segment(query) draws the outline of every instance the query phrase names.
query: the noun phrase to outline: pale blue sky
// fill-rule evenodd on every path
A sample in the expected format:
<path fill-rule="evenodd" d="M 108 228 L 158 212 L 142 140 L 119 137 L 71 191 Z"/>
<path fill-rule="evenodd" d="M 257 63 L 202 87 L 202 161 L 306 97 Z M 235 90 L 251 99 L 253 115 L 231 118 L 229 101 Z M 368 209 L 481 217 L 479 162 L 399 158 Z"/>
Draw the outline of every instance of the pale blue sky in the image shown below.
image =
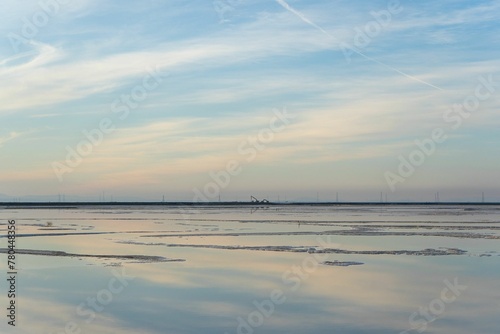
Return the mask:
<path fill-rule="evenodd" d="M 378 200 L 381 191 L 394 200 L 433 200 L 435 191 L 440 191 L 442 200 L 478 200 L 484 190 L 488 198 L 500 201 L 499 85 L 495 86 L 458 128 L 443 118 L 449 108 L 489 88 L 481 85 L 480 77 L 500 83 L 500 3 L 496 1 L 403 1 L 393 6 L 392 1 L 236 0 L 206 1 L 111 1 L 71 0 L 3 1 L 0 16 L 0 194 L 17 197 L 66 194 L 67 198 L 96 199 L 103 191 L 114 199 L 175 200 L 193 200 L 195 187 L 202 192 L 212 179 L 209 173 L 223 171 L 230 160 L 238 162 L 239 172 L 217 190 L 224 199 L 246 199 L 252 194 L 273 199 L 316 199 L 334 199 L 338 190 L 346 200 Z M 388 171 L 398 176 L 399 156 L 408 157 L 418 148 L 414 141 L 428 139 L 435 128 L 442 128 L 448 138 L 409 176 L 391 188 L 386 179 Z M 96 129 L 104 118 L 115 128 L 72 168 L 66 160 L 69 149 L 76 149 L 86 138 L 82 131 Z M 276 110 L 286 110 L 294 118 L 252 157 L 241 150 L 252 146 L 247 139 L 268 128 Z M 147 93 L 130 104 L 125 118 L 121 96 L 135 91 Z M 371 31 L 372 36 L 359 41 L 359 31 Z M 157 70 L 156 80 L 149 72 Z M 391 10 L 390 18 L 381 13 Z M 358 53 L 348 52 L 354 46 Z"/>

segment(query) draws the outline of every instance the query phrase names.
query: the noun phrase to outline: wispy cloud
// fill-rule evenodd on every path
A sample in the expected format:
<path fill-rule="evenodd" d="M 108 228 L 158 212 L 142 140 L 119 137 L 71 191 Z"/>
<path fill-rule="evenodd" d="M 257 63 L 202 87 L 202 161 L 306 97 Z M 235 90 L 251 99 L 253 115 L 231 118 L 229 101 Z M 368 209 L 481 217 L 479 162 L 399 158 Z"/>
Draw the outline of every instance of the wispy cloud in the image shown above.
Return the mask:
<path fill-rule="evenodd" d="M 6 143 L 20 136 L 20 134 L 16 132 L 11 132 L 8 136 L 4 137 L 0 137 L 0 147 L 1 147 Z"/>

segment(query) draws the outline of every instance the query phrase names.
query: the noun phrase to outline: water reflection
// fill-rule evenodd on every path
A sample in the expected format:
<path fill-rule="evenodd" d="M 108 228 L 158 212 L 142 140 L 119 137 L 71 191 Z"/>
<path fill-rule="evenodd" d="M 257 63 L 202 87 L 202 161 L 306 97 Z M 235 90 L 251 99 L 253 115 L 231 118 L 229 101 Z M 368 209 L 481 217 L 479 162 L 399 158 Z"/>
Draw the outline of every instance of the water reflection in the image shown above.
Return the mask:
<path fill-rule="evenodd" d="M 287 207 L 279 210 L 260 210 L 249 213 L 247 208 L 197 208 L 189 214 L 189 221 L 184 220 L 178 209 L 121 208 L 117 210 L 31 210 L 1 211 L 1 220 L 15 215 L 22 232 L 32 236 L 18 238 L 22 248 L 52 250 L 86 254 L 131 254 L 183 258 L 185 262 L 150 262 L 146 261 L 66 258 L 51 256 L 20 255 L 19 294 L 19 324 L 15 333 L 65 333 L 65 328 L 80 329 L 82 333 L 300 333 L 418 333 L 419 329 L 431 333 L 492 333 L 498 331 L 499 257 L 500 247 L 496 239 L 412 235 L 416 231 L 456 232 L 468 226 L 483 226 L 492 228 L 473 231 L 495 236 L 499 210 L 460 211 L 458 207 L 437 212 L 434 208 L 398 208 L 392 211 L 385 208 L 343 208 L 340 212 L 331 208 Z M 292 235 L 288 234 L 245 236 L 247 232 L 289 232 L 298 230 L 316 233 L 347 230 L 384 232 L 397 229 L 410 233 L 405 236 L 355 234 L 331 236 L 332 247 L 347 249 L 391 250 L 454 247 L 467 251 L 466 255 L 432 256 L 297 253 L 293 252 L 166 247 L 163 243 L 180 243 L 206 245 L 314 246 L 321 250 L 318 240 L 321 235 Z M 455 280 L 467 288 L 450 304 L 443 302 L 442 293 L 447 283 Z M 117 284 L 109 286 L 117 271 L 133 277 L 120 292 Z M 321 265 L 322 260 L 363 262 L 365 265 L 344 267 Z M 0 333 L 14 333 L 4 321 L 0 326 Z M 65 235 L 79 232 L 90 227 L 92 235 Z M 370 224 L 378 227 L 367 230 L 359 228 Z M 451 224 L 452 228 L 442 229 L 443 221 Z M 2 267 L 6 265 L 5 256 L 0 256 Z M 0 289 L 6 291 L 6 282 L 1 282 Z M 129 245 L 123 241 L 143 242 Z M 151 234 L 168 236 L 146 237 Z"/>

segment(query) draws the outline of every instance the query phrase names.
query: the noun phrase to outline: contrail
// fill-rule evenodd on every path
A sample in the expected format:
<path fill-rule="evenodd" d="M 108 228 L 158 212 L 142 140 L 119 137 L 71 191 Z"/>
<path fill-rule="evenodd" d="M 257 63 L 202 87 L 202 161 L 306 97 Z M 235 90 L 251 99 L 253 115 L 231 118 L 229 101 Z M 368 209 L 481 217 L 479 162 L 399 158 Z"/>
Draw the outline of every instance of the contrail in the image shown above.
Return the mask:
<path fill-rule="evenodd" d="M 287 3 L 283 0 L 276 0 L 280 5 L 284 7 L 284 8 L 297 16 L 306 23 L 316 28 L 329 36 L 333 38 L 336 38 L 332 36 L 326 31 L 321 27 L 311 21 L 301 13 L 295 9 L 293 8 Z"/>
<path fill-rule="evenodd" d="M 368 60 L 372 61 L 387 68 L 396 72 L 408 78 L 416 81 L 439 90 L 443 90 L 443 89 L 423 80 L 422 80 L 393 67 L 378 60 L 368 56 L 361 52 L 357 50 L 353 47 L 349 46 L 352 51 Z M 288 11 L 300 18 L 303 21 L 319 30 L 336 41 L 340 44 L 337 38 L 329 33 L 324 29 L 320 26 L 311 21 L 304 15 L 292 7 L 284 0 L 276 0 L 280 5 Z"/>

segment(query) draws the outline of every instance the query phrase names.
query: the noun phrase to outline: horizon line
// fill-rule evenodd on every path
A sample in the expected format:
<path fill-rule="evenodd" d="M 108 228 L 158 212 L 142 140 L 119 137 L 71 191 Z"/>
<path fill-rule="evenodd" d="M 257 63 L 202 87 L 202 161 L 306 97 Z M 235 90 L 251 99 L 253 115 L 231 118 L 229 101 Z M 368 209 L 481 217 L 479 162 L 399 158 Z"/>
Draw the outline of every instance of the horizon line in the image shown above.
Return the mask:
<path fill-rule="evenodd" d="M 347 205 L 376 205 L 380 206 L 397 205 L 487 205 L 500 205 L 500 202 L 485 202 L 463 201 L 446 201 L 442 202 L 428 201 L 392 201 L 388 202 L 366 201 L 335 201 L 315 202 L 293 201 L 275 202 L 271 201 L 267 202 L 237 201 L 216 201 L 204 202 L 182 201 L 110 201 L 104 202 L 86 201 L 64 202 L 49 202 L 0 202 L 0 206 L 12 207 L 13 206 L 48 206 L 57 207 L 80 206 L 97 206 L 114 205 L 121 206 L 125 205 L 136 206 L 142 205 L 163 206 L 213 206 L 230 205 L 235 206 L 239 205 L 252 206 L 269 206 L 292 205 L 326 206 Z"/>

